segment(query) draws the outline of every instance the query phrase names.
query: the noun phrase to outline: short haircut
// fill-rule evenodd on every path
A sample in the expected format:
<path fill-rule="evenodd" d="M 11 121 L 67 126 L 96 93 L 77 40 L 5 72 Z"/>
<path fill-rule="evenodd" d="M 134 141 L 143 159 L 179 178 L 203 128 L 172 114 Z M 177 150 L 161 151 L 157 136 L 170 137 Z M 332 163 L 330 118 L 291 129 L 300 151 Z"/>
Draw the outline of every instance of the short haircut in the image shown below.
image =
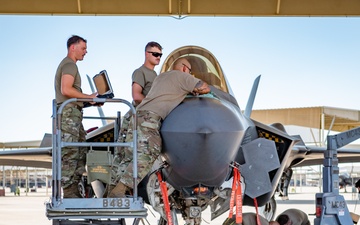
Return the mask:
<path fill-rule="evenodd" d="M 160 50 L 162 50 L 163 49 L 161 45 L 159 43 L 152 41 L 146 44 L 148 45 L 145 46 L 145 50 L 146 52 L 149 48 L 156 47 Z"/>
<path fill-rule="evenodd" d="M 81 37 L 76 35 L 73 35 L 68 39 L 67 44 L 67 48 L 68 48 L 73 44 L 78 43 L 82 41 L 86 43 L 87 43 L 87 40 Z"/>
<path fill-rule="evenodd" d="M 289 219 L 288 215 L 280 215 L 276 220 L 280 225 L 284 225 L 288 223 Z"/>
<path fill-rule="evenodd" d="M 172 70 L 181 70 L 181 68 L 185 65 L 187 68 L 189 64 L 191 68 L 191 64 L 190 63 L 185 57 L 181 57 L 177 59 L 176 59 L 172 66 Z"/>

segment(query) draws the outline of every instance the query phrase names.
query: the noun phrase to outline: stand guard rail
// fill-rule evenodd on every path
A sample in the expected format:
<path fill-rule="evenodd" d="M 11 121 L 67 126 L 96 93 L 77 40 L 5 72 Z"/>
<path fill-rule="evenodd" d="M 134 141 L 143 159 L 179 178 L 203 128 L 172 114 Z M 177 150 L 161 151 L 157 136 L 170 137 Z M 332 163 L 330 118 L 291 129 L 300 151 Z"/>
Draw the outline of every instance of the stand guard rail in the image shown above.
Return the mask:
<path fill-rule="evenodd" d="M 46 214 L 48 218 L 53 220 L 53 224 L 83 224 L 85 221 L 94 220 L 98 221 L 97 224 L 125 224 L 124 218 L 135 218 L 134 222 L 140 218 L 145 218 L 147 215 L 147 210 L 144 206 L 143 199 L 138 196 L 137 183 L 137 121 L 135 108 L 131 103 L 122 99 L 85 98 L 87 99 L 72 98 L 65 101 L 58 107 L 55 100 L 53 101 L 52 128 L 53 126 L 52 137 L 52 196 L 50 201 L 46 205 Z M 77 147 L 103 147 L 117 147 L 130 147 L 134 149 L 133 154 L 134 163 L 133 168 L 134 173 L 133 176 L 134 183 L 133 192 L 133 196 L 118 198 L 61 198 L 61 149 L 68 146 Z M 61 139 L 61 117 L 64 107 L 68 104 L 73 102 L 94 102 L 98 104 L 111 103 L 123 103 L 129 106 L 133 115 L 133 138 L 132 142 L 118 143 L 115 138 L 114 143 L 86 142 L 81 143 L 77 142 L 63 142 Z M 111 222 L 113 218 L 119 220 Z M 115 133 L 117 131 L 114 126 Z"/>

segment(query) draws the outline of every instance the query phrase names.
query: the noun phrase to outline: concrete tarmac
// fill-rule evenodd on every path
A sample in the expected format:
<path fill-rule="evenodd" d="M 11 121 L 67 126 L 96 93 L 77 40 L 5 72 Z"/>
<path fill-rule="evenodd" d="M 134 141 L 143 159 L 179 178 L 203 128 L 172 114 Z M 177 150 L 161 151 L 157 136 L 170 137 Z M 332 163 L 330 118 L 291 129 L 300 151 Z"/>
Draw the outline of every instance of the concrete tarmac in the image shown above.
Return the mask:
<path fill-rule="evenodd" d="M 10 189 L 6 187 L 5 196 L 0 196 L 0 225 L 51 225 L 52 221 L 47 219 L 45 212 L 45 207 L 44 203 L 49 200 L 51 195 L 47 193 L 45 188 L 38 188 L 36 192 L 31 192 L 26 195 L 26 194 L 22 188 L 20 196 L 14 196 L 14 193 L 10 193 Z M 277 203 L 277 207 L 276 216 L 288 208 L 297 208 L 307 213 L 312 224 L 314 220 L 315 206 L 315 193 L 319 192 L 319 188 L 315 187 L 299 187 L 295 188 L 289 188 L 294 192 L 289 194 L 289 200 L 276 199 Z M 348 193 L 344 193 L 344 190 L 339 191 L 344 197 L 347 203 L 348 211 L 360 214 L 360 205 L 356 206 L 359 202 L 357 193 L 351 193 L 350 187 L 348 187 Z M 228 211 L 217 219 L 210 221 L 210 210 L 206 210 L 202 213 L 203 220 L 202 224 L 221 225 L 228 215 Z M 147 206 L 148 210 L 148 215 L 147 220 L 143 224 L 157 225 L 158 215 L 150 206 Z M 255 212 L 255 209 L 251 207 L 244 207 L 243 212 Z M 179 216 L 178 220 L 179 224 L 185 224 Z M 130 220 L 127 224 L 131 224 Z"/>

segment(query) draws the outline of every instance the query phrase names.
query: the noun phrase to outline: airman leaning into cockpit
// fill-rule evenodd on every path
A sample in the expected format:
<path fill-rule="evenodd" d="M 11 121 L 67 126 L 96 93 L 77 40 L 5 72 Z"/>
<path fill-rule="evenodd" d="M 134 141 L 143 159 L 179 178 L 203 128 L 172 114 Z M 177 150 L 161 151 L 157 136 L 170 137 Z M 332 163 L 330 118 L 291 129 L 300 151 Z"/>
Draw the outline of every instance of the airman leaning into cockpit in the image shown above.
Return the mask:
<path fill-rule="evenodd" d="M 180 104 L 189 93 L 196 94 L 205 94 L 210 92 L 209 86 L 204 82 L 199 79 L 189 75 L 191 72 L 191 65 L 184 57 L 174 61 L 173 70 L 160 74 L 154 81 L 153 85 L 148 94 L 137 107 L 137 122 L 138 141 L 137 145 L 138 157 L 138 174 L 137 179 L 138 183 L 149 173 L 155 160 L 157 159 L 161 152 L 162 142 L 160 134 L 161 123 L 166 117 L 176 106 Z M 109 197 L 121 197 L 125 195 L 126 190 L 133 187 L 133 155 L 132 148 L 125 148 L 125 156 L 120 165 L 121 170 L 118 171 L 117 178 L 118 183 L 116 187 L 112 187 Z M 126 140 L 132 140 L 132 131 L 130 125 Z"/>

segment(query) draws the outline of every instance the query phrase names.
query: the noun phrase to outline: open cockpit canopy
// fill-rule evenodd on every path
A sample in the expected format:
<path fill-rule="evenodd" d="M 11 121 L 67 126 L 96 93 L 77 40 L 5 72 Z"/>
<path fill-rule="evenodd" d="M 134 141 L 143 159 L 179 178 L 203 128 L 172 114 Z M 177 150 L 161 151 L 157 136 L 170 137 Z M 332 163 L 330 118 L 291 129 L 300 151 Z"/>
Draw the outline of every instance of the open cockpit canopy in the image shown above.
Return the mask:
<path fill-rule="evenodd" d="M 177 49 L 170 53 L 168 57 L 165 60 L 162 66 L 161 73 L 171 70 L 174 62 L 179 58 L 185 57 L 189 61 L 191 65 L 191 69 L 192 75 L 221 90 L 228 93 L 231 93 L 230 87 L 228 85 L 225 77 L 219 63 L 213 54 L 207 50 L 201 47 L 195 46 L 185 46 Z"/>

